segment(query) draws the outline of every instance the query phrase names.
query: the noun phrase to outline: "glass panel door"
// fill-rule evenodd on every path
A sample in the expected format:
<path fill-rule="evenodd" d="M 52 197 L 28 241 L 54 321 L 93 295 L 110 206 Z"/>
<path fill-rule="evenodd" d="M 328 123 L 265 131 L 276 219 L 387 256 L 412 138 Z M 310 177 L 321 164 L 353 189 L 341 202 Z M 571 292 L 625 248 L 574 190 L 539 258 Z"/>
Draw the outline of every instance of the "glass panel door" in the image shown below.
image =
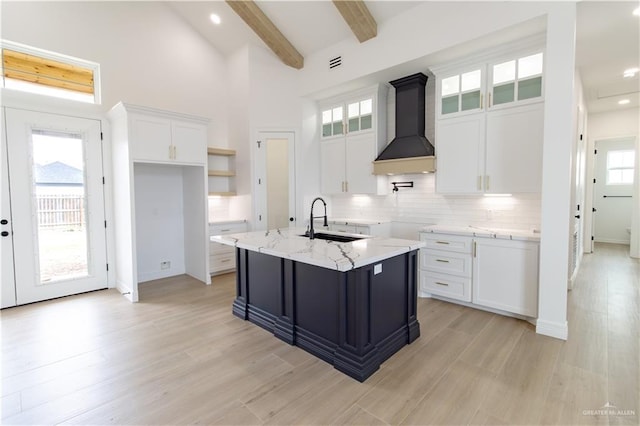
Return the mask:
<path fill-rule="evenodd" d="M 37 226 L 38 256 L 40 283 L 45 284 L 67 279 L 84 277 L 89 274 L 86 220 L 86 195 L 84 153 L 82 136 L 78 134 L 33 129 L 32 136 L 33 180 L 32 184 L 35 194 L 34 210 L 37 218 Z"/>
<path fill-rule="evenodd" d="M 12 214 L 16 293 L 18 305 L 107 287 L 107 274 L 101 141 L 100 140 L 100 121 L 11 109 L 6 109 L 7 144 L 9 157 L 10 195 Z"/>

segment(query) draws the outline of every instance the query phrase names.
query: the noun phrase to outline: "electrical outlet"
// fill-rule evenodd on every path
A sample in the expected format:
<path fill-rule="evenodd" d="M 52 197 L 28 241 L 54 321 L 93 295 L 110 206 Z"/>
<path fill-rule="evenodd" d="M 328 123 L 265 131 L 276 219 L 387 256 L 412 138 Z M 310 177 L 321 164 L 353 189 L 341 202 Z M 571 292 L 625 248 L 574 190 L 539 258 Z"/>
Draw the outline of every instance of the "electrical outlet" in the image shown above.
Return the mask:
<path fill-rule="evenodd" d="M 165 269 L 170 269 L 171 262 L 169 261 L 162 261 L 160 264 L 160 268 L 164 270 Z"/>

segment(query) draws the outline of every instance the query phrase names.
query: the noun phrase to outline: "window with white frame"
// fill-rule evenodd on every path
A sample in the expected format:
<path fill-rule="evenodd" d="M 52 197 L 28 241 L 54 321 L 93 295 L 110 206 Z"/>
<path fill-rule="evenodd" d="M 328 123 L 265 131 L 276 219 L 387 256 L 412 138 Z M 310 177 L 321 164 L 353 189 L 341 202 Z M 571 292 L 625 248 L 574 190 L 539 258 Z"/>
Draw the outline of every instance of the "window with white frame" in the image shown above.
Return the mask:
<path fill-rule="evenodd" d="M 96 104 L 100 103 L 99 88 L 99 64 L 84 60 L 8 41 L 2 39 L 0 43 L 2 48 L 2 87 L 9 89 Z"/>
<path fill-rule="evenodd" d="M 607 164 L 606 185 L 628 185 L 633 184 L 634 176 L 635 152 L 632 150 L 612 150 L 607 153 Z"/>

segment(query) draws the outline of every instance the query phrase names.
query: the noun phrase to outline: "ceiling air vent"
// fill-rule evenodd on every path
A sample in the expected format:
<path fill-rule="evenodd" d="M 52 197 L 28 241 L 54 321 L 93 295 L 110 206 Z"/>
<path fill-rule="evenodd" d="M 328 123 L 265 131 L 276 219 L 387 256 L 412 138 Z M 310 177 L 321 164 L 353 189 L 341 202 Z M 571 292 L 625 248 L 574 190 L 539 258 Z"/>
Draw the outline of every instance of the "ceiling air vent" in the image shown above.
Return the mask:
<path fill-rule="evenodd" d="M 333 69 L 342 65 L 342 59 L 341 55 L 336 57 L 329 60 L 329 69 Z"/>

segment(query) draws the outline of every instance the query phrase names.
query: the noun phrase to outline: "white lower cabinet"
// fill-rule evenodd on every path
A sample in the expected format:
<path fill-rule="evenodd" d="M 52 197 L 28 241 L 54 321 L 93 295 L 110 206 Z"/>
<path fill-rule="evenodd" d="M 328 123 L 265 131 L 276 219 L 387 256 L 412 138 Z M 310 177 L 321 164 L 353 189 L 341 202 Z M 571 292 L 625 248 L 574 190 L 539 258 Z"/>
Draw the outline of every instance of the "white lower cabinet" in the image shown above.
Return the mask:
<path fill-rule="evenodd" d="M 236 266 L 235 248 L 233 247 L 214 242 L 210 242 L 210 249 L 209 266 L 210 274 L 213 275 L 224 273 L 234 270 Z M 224 235 L 238 233 L 247 232 L 247 222 L 241 222 L 209 224 L 209 236 L 220 235 Z"/>
<path fill-rule="evenodd" d="M 537 318 L 538 292 L 538 259 L 539 243 L 534 241 L 524 241 L 430 233 L 422 232 L 419 239 L 426 243 L 426 247 L 420 250 L 419 271 L 420 295 L 435 295 L 505 312 Z"/>
<path fill-rule="evenodd" d="M 421 293 L 433 294 L 467 302 L 471 302 L 471 295 L 472 259 L 471 254 L 472 238 L 441 234 L 421 233 L 420 240 L 426 242 L 426 248 L 420 249 L 419 270 L 420 289 Z"/>
<path fill-rule="evenodd" d="M 473 293 L 472 302 L 476 304 L 530 317 L 537 317 L 538 299 L 538 252 L 539 244 L 535 242 L 506 240 L 483 238 L 476 238 L 474 242 L 475 246 L 475 256 L 473 260 Z"/>

